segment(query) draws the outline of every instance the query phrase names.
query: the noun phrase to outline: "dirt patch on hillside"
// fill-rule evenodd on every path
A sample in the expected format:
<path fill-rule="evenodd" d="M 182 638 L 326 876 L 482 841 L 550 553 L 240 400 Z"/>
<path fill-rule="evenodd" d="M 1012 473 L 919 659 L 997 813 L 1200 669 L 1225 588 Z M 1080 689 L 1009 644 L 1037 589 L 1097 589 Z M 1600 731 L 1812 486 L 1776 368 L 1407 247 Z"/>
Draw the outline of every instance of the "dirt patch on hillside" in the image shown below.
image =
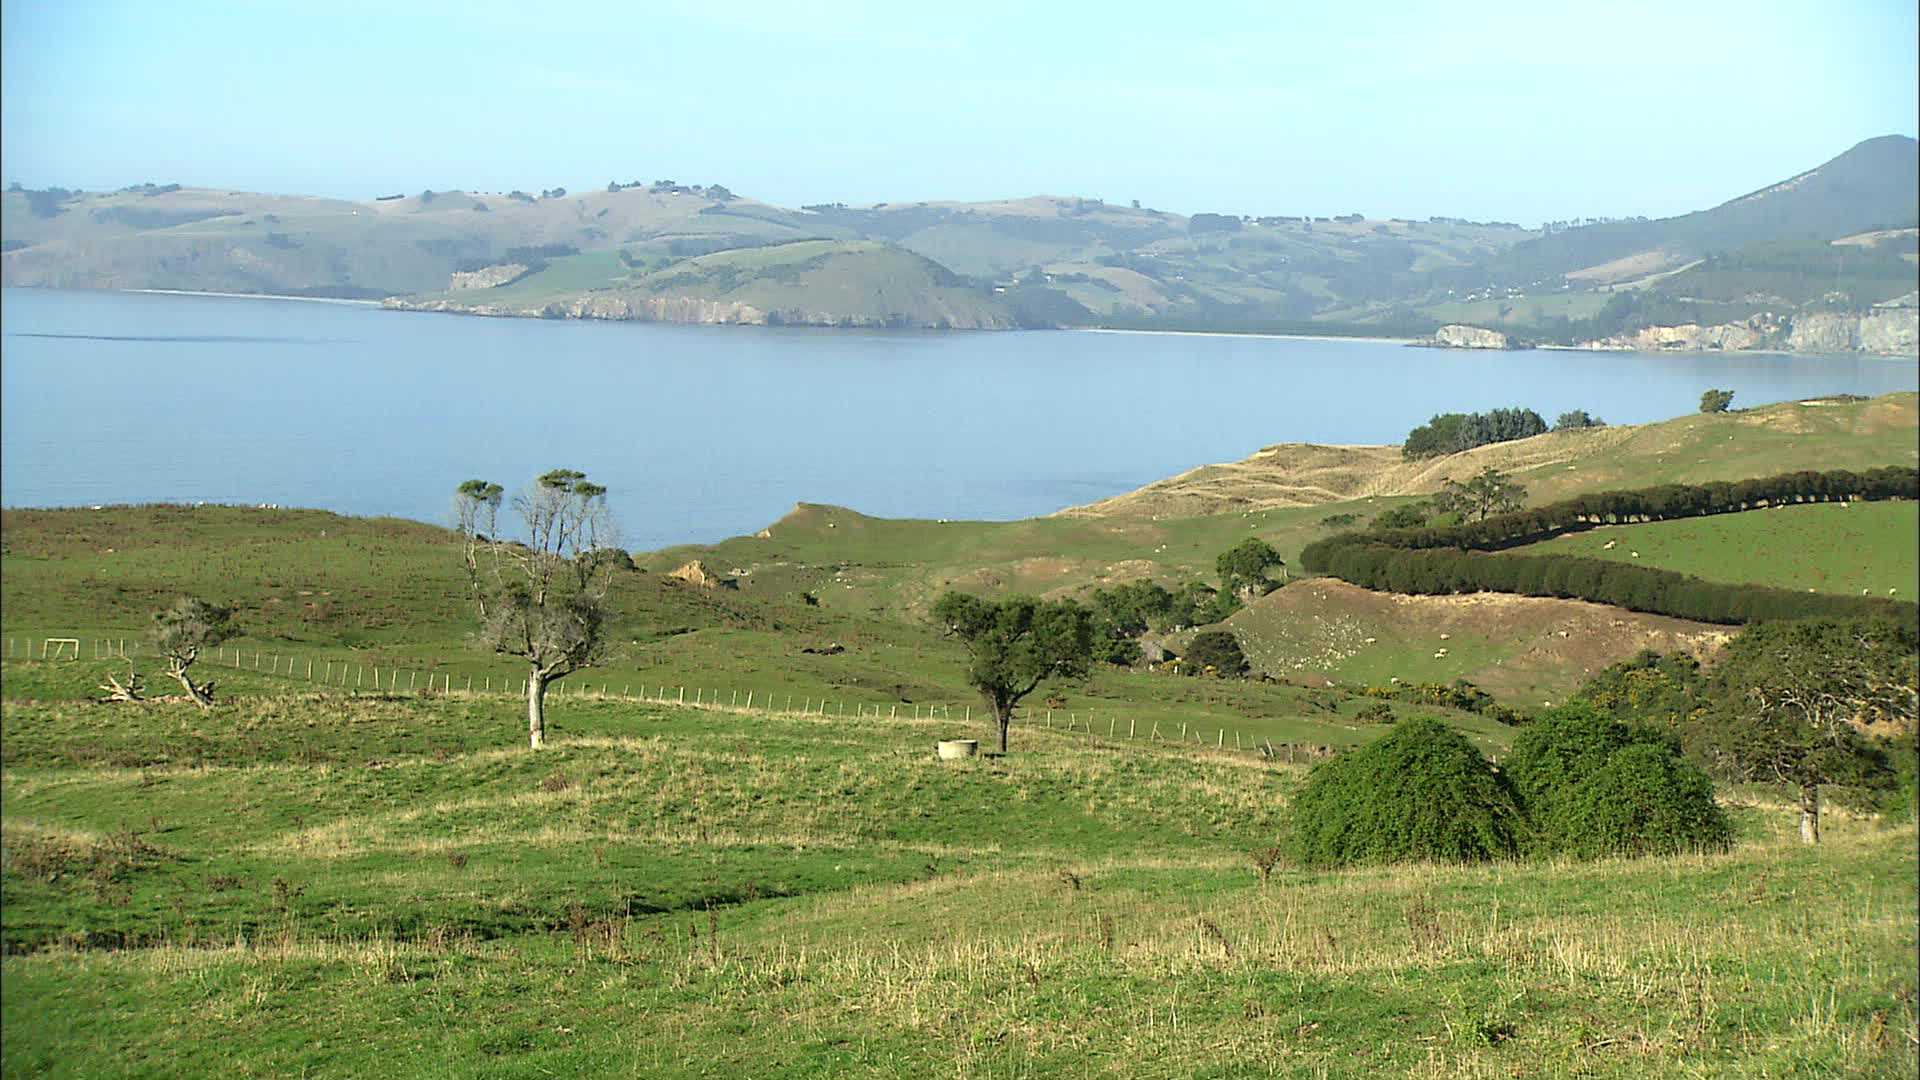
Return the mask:
<path fill-rule="evenodd" d="M 1633 254 L 1567 273 L 1566 278 L 1597 284 L 1610 284 L 1630 281 L 1669 269 L 1684 260 L 1664 250 L 1654 249 Z"/>
<path fill-rule="evenodd" d="M 1464 678 L 1508 700 L 1530 706 L 1560 700 L 1597 671 L 1646 649 L 1686 652 L 1709 662 L 1735 631 L 1731 628 L 1637 613 L 1586 602 L 1485 593 L 1456 596 L 1414 596 L 1373 592 L 1330 578 L 1293 584 L 1257 602 L 1228 621 L 1257 668 L 1291 681 L 1426 682 Z"/>

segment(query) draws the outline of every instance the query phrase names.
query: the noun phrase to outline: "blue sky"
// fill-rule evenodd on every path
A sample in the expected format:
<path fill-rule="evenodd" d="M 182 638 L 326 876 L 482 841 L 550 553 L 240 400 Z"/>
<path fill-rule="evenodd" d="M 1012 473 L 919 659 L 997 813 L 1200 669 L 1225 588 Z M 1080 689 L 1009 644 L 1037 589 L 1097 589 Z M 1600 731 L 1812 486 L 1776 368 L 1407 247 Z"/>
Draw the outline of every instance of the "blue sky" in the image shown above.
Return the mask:
<path fill-rule="evenodd" d="M 1449 215 L 1533 222 L 1574 216 L 1678 213 L 1717 203 L 1815 165 L 1865 138 L 1920 129 L 1915 7 L 1911 0 L 1828 3 L 1062 4 L 1030 3 L 465 3 L 427 9 L 374 3 L 7 2 L 0 4 L 0 167 L 6 181 L 98 189 L 146 181 L 365 198 L 396 191 L 604 186 L 610 178 L 715 183 L 780 204 L 994 198 L 1039 193 L 1101 197 L 1183 212 Z"/>

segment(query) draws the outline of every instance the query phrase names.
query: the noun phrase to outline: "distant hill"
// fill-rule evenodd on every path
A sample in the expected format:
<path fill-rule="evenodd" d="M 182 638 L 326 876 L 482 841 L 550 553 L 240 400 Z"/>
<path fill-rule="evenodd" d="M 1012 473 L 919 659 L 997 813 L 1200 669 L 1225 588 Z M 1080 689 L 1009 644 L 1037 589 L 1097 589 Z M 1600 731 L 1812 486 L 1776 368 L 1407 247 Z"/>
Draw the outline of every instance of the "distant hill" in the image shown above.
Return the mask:
<path fill-rule="evenodd" d="M 787 208 L 740 197 L 718 185 L 616 183 L 589 192 L 423 192 L 356 201 L 147 185 L 104 193 L 11 190 L 0 198 L 0 282 L 78 288 L 145 288 L 384 298 L 401 307 L 511 315 L 929 327 L 1096 326 L 1159 329 L 1423 335 L 1448 322 L 1499 328 L 1524 339 L 1641 347 L 1632 335 L 1645 328 L 1760 320 L 1758 329 L 1663 336 L 1651 347 L 1751 347 L 1911 352 L 1915 223 L 1920 223 L 1920 180 L 1914 139 L 1894 135 L 1866 141 L 1823 165 L 1703 211 L 1665 219 L 1528 230 L 1511 223 L 1215 213 L 1186 215 L 1077 197 Z M 1871 319 L 1794 324 L 1805 313 L 1872 315 Z"/>
<path fill-rule="evenodd" d="M 901 248 L 873 241 L 806 240 L 733 249 L 671 261 L 656 270 L 619 252 L 568 255 L 505 286 L 390 299 L 388 306 L 409 309 L 552 317 L 624 319 L 673 322 L 960 329 L 1007 329 L 1018 325 L 1012 308 L 992 295 L 972 287 L 939 264 Z"/>
<path fill-rule="evenodd" d="M 1824 242 L 1869 229 L 1909 227 L 1920 221 L 1920 143 L 1909 137 L 1892 135 L 1867 140 L 1820 166 L 1706 210 L 1658 220 L 1608 223 L 1556 232 L 1517 244 L 1487 265 L 1490 272 L 1508 284 L 1599 271 L 1608 264 L 1630 260 L 1630 277 L 1672 268 L 1708 254 L 1733 252 L 1752 245 L 1782 242 Z"/>

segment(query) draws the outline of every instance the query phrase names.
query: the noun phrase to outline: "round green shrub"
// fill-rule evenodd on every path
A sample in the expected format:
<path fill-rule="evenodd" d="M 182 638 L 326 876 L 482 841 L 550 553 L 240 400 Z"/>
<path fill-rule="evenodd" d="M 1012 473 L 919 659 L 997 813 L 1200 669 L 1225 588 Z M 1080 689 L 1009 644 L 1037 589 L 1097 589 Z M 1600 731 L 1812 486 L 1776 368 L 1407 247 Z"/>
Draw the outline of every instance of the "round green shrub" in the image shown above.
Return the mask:
<path fill-rule="evenodd" d="M 1304 865 L 1326 867 L 1419 860 L 1484 861 L 1516 854 L 1525 825 L 1518 801 L 1505 781 L 1463 735 L 1437 719 L 1417 718 L 1399 723 L 1391 733 L 1363 747 L 1348 751 L 1317 766 L 1292 803 L 1290 849 L 1295 859 Z"/>
<path fill-rule="evenodd" d="M 1677 739 L 1656 729 L 1617 722 L 1578 701 L 1546 713 L 1517 737 L 1502 767 L 1531 823 L 1527 848 L 1534 853 L 1593 857 L 1612 854 L 1640 855 L 1725 847 L 1732 833 L 1706 774 L 1683 758 Z"/>
<path fill-rule="evenodd" d="M 1606 763 L 1565 799 L 1550 826 L 1535 821 L 1542 831 L 1551 831 L 1558 849 L 1582 858 L 1616 855 L 1640 856 L 1723 849 L 1731 843 L 1732 830 L 1724 813 L 1715 801 L 1712 783 L 1704 772 L 1658 743 L 1642 742 L 1623 747 L 1610 755 Z"/>

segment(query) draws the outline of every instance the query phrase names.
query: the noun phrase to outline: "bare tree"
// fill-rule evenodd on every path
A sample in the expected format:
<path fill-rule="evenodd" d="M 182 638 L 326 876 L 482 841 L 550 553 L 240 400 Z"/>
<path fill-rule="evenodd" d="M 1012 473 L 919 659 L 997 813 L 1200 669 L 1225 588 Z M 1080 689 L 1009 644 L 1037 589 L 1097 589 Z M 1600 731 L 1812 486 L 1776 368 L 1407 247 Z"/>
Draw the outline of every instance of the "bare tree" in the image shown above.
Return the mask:
<path fill-rule="evenodd" d="M 142 679 L 129 659 L 129 676 L 124 685 L 110 673 L 104 674 L 105 682 L 98 685 L 98 689 L 106 693 L 103 702 L 140 702 L 144 700 L 145 687 Z"/>
<path fill-rule="evenodd" d="M 539 750 L 545 742 L 544 696 L 549 685 L 569 674 L 603 662 L 608 651 L 604 631 L 614 561 L 601 554 L 616 542 L 605 500 L 607 489 L 574 470 L 554 469 L 540 476 L 529 491 L 512 499 L 512 508 L 525 530 L 526 543 L 504 540 L 496 534 L 503 488 L 482 480 L 468 480 L 457 489 L 454 507 L 482 643 L 499 655 L 519 657 L 530 664 L 526 686 L 530 746 Z"/>
<path fill-rule="evenodd" d="M 201 710 L 211 709 L 215 683 L 195 684 L 188 673 L 201 650 L 214 648 L 240 634 L 240 628 L 232 622 L 232 610 L 196 598 L 182 597 L 170 607 L 154 614 L 154 641 L 159 652 L 168 660 L 168 675 L 178 680 Z"/>

